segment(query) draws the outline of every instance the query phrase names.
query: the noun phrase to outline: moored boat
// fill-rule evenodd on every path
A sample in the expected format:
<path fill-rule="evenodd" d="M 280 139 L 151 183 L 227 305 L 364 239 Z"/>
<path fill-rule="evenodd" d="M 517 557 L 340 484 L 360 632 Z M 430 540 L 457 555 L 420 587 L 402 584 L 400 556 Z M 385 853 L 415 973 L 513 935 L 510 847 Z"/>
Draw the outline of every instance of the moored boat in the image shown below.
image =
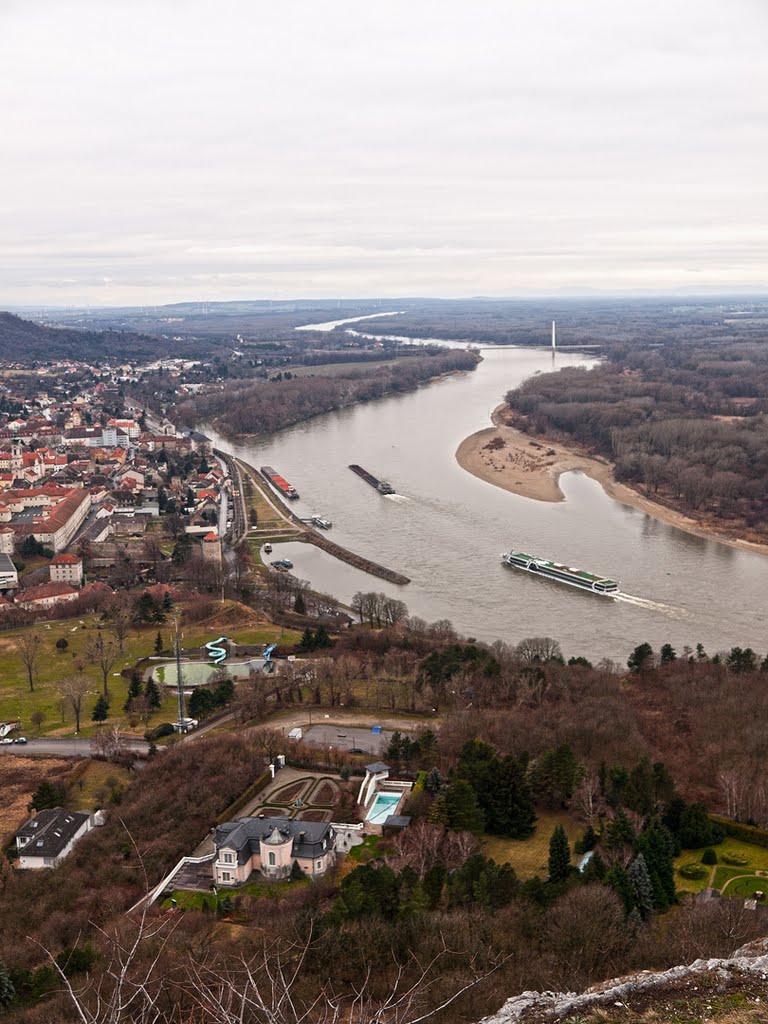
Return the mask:
<path fill-rule="evenodd" d="M 262 466 L 260 469 L 261 474 L 279 491 L 286 497 L 292 500 L 299 499 L 299 492 L 273 468 L 269 466 Z"/>

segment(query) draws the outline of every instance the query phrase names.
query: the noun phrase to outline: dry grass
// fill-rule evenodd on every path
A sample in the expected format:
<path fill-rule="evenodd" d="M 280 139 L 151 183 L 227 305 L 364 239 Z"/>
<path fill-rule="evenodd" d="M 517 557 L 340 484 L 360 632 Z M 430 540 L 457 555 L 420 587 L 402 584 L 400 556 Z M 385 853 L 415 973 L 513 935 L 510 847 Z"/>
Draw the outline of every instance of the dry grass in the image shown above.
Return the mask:
<path fill-rule="evenodd" d="M 516 840 L 490 836 L 485 836 L 482 842 L 483 852 L 498 863 L 509 862 L 521 879 L 525 880 L 537 876 L 546 877 L 548 872 L 549 843 L 553 832 L 557 825 L 563 825 L 572 850 L 575 841 L 583 834 L 583 827 L 565 812 L 540 812 L 538 818 L 534 835 L 525 840 Z M 579 858 L 572 855 L 572 862 L 576 863 Z"/>
<path fill-rule="evenodd" d="M 3 840 L 18 828 L 28 817 L 27 807 L 34 791 L 42 781 L 65 781 L 73 769 L 73 761 L 54 758 L 28 758 L 14 754 L 2 754 L 0 758 L 0 792 L 3 796 L 0 800 L 0 840 Z"/>
<path fill-rule="evenodd" d="M 134 776 L 127 768 L 107 762 L 92 760 L 88 764 L 83 774 L 78 777 L 71 789 L 70 808 L 74 810 L 91 811 L 105 804 L 113 788 L 117 787 L 124 788 L 133 780 Z"/>

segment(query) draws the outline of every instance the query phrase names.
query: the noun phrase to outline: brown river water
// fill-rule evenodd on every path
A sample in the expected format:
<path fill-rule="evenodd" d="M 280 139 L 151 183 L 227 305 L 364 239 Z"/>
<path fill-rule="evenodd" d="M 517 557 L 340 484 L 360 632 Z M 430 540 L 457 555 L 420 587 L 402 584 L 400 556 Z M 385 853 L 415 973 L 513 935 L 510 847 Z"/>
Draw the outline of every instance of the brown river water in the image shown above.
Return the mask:
<path fill-rule="evenodd" d="M 483 361 L 474 372 L 446 378 L 401 396 L 389 397 L 318 417 L 262 441 L 230 442 L 206 427 L 218 446 L 257 466 L 271 464 L 297 488 L 302 498 L 291 505 L 301 517 L 319 513 L 332 521 L 331 539 L 412 579 L 408 586 L 393 586 L 340 562 L 313 546 L 297 543 L 275 546 L 275 556 L 291 557 L 296 575 L 347 603 L 357 590 L 382 590 L 405 601 L 411 613 L 430 620 L 447 618 L 466 636 L 514 643 L 524 637 L 548 635 L 558 639 L 565 654 L 624 661 L 633 647 L 646 640 L 656 648 L 670 641 L 680 654 L 684 646 L 702 642 L 710 654 L 735 645 L 751 646 L 762 654 L 768 646 L 765 597 L 768 580 L 768 557 L 687 534 L 608 497 L 599 484 L 578 473 L 566 473 L 559 482 L 567 500 L 549 504 L 512 495 L 463 471 L 454 458 L 462 439 L 489 424 L 490 413 L 508 390 L 533 374 L 552 369 L 552 355 L 547 349 L 483 347 Z M 502 566 L 499 554 L 513 548 L 619 579 L 623 597 L 606 599 Z M 384 498 L 346 467 L 355 462 L 394 486 L 398 494 Z M 556 365 L 591 365 L 594 360 L 584 353 L 560 352 Z"/>

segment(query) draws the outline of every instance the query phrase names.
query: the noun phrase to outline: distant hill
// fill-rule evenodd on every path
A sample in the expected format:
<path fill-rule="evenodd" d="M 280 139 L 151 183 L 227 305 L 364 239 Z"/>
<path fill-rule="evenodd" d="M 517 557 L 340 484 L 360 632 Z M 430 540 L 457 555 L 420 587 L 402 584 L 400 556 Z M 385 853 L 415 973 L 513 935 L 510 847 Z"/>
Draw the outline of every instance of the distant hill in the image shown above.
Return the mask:
<path fill-rule="evenodd" d="M 117 331 L 91 331 L 76 329 L 46 327 L 7 312 L 0 312 L 0 359 L 9 362 L 22 361 L 26 363 L 34 361 L 47 362 L 57 359 L 69 359 L 93 362 L 133 359 L 152 359 L 168 353 L 170 347 L 166 341 L 131 332 Z"/>

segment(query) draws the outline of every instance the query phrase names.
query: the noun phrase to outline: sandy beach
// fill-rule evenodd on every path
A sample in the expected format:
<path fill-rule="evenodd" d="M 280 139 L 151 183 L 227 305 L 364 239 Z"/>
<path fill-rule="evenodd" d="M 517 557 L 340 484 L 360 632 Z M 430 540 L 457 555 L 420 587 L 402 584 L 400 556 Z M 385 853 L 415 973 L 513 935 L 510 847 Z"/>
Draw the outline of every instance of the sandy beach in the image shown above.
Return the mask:
<path fill-rule="evenodd" d="M 502 422 L 502 416 L 505 406 L 501 405 L 494 411 L 492 419 L 495 425 L 477 432 L 464 440 L 456 451 L 456 459 L 462 468 L 476 477 L 520 496 L 541 501 L 558 502 L 566 499 L 559 485 L 559 477 L 565 472 L 578 471 L 599 482 L 607 494 L 619 502 L 637 509 L 661 521 L 698 536 L 719 541 L 741 549 L 768 554 L 768 545 L 726 535 L 686 516 L 681 512 L 651 500 L 639 492 L 615 480 L 612 465 L 606 461 L 581 454 L 558 442 L 524 433 Z"/>

